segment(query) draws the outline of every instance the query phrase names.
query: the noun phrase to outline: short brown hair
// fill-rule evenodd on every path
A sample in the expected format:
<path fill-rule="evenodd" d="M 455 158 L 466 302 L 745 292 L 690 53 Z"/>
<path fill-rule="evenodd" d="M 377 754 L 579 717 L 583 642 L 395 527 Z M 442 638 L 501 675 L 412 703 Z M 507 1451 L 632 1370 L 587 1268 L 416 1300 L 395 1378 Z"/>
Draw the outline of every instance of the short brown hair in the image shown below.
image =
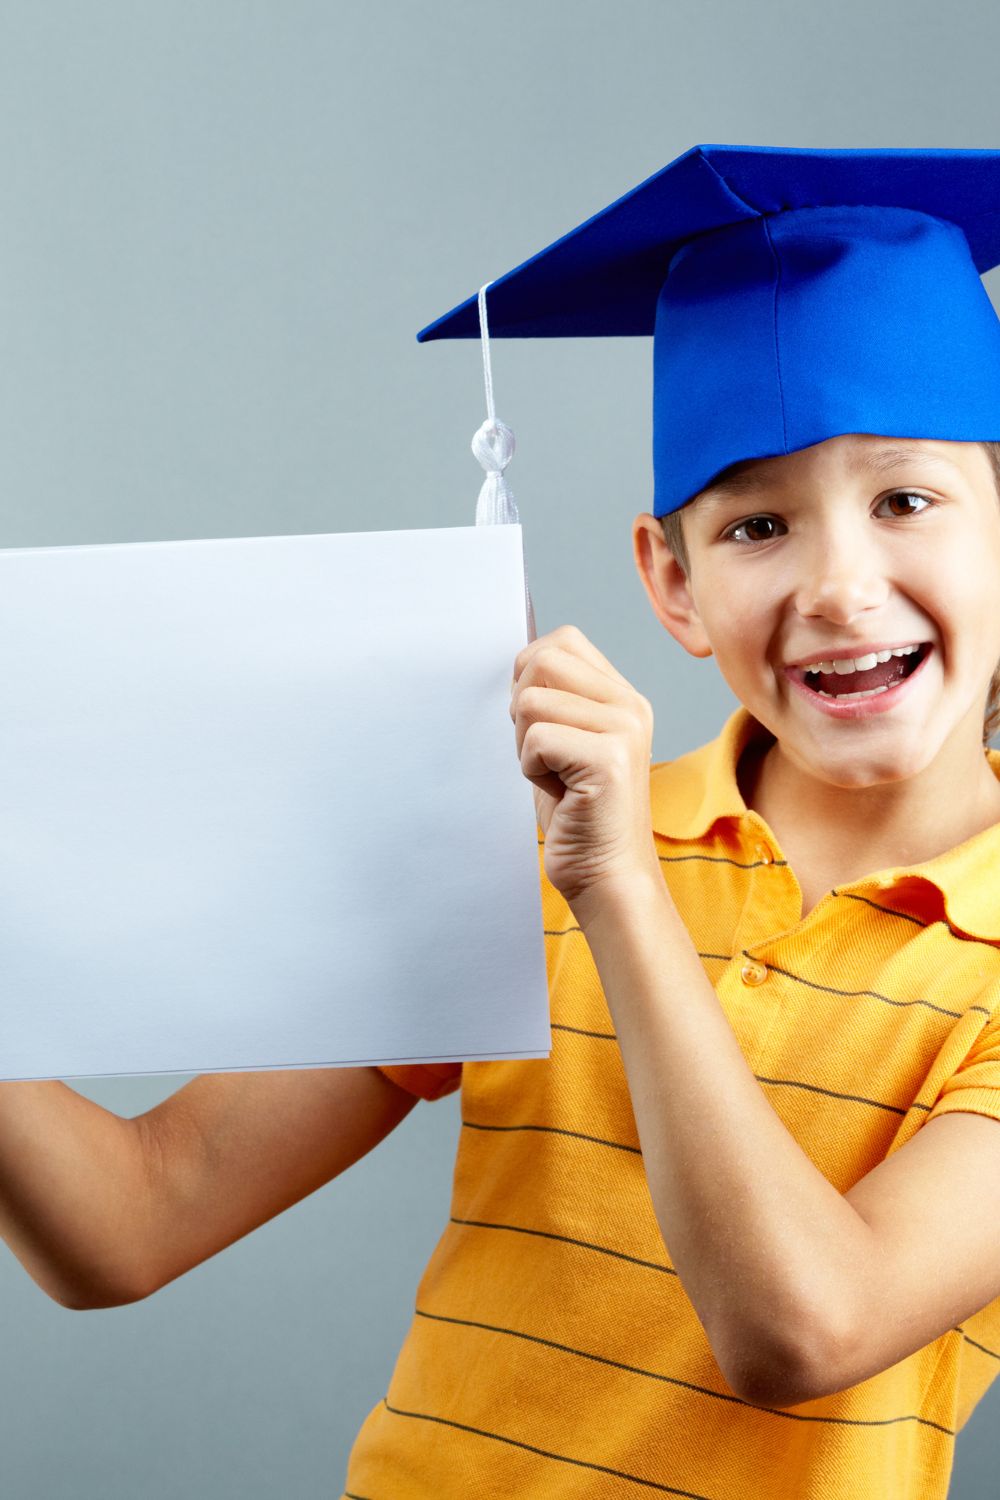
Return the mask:
<path fill-rule="evenodd" d="M 661 526 L 666 544 L 680 566 L 686 577 L 690 577 L 690 563 L 681 525 L 682 508 L 661 517 Z M 984 746 L 1000 728 L 1000 662 L 998 662 L 990 682 L 984 716 L 983 740 Z M 987 441 L 981 443 L 991 463 L 999 502 L 1000 498 L 1000 441 Z"/>

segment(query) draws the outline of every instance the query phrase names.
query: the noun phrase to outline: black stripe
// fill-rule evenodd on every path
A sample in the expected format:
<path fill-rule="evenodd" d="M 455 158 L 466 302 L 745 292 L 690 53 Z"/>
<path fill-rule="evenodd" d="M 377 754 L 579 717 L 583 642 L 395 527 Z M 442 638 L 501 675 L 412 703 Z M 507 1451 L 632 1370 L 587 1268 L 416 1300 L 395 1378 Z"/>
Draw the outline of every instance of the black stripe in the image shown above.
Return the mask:
<path fill-rule="evenodd" d="M 971 1012 L 977 1011 L 988 1017 L 993 1013 L 979 1005 L 970 1005 L 963 1011 L 957 1011 L 946 1008 L 925 1000 L 897 1000 L 876 991 L 868 989 L 855 990 L 843 989 L 821 984 L 784 969 L 767 959 L 758 957 L 745 950 L 741 950 L 742 955 L 798 983 L 815 990 L 847 998 L 870 997 L 896 1007 L 921 1006 L 955 1019 L 960 1019 Z"/>
<path fill-rule="evenodd" d="M 886 1111 L 904 1117 L 913 1106 L 903 1108 L 862 1096 L 836 1091 L 799 1080 L 771 1078 L 762 1075 L 754 1074 L 755 1078 L 762 1084 L 802 1089 L 831 1098 L 848 1102 L 855 1102 Z"/>
<path fill-rule="evenodd" d="M 361 1496 L 345 1490 L 343 1500 L 371 1500 L 371 1497 Z"/>
<path fill-rule="evenodd" d="M 476 1129 L 488 1131 L 534 1131 L 559 1134 L 639 1155 L 643 1154 L 640 1148 L 568 1129 L 534 1124 L 501 1125 L 491 1124 L 484 1124 L 463 1119 L 461 1123 L 464 1128 Z"/>
<path fill-rule="evenodd" d="M 687 1389 L 697 1394 L 795 1420 L 820 1423 L 826 1425 L 857 1426 L 867 1427 L 892 1425 L 902 1421 L 914 1421 L 953 1436 L 953 1431 L 917 1414 L 884 1419 L 858 1419 L 793 1413 L 781 1408 L 771 1408 L 747 1402 L 733 1394 L 713 1390 L 679 1378 L 648 1370 L 510 1328 L 456 1317 L 430 1313 L 415 1307 L 415 1314 L 431 1320 L 487 1330 L 541 1345 L 629 1373 Z"/>
<path fill-rule="evenodd" d="M 892 908 L 887 907 L 868 898 L 855 893 L 833 889 L 831 893 L 834 897 L 859 901 L 874 909 L 910 922 L 917 926 L 925 929 L 938 924 L 941 919 L 937 919 L 927 922 L 911 914 Z"/>
<path fill-rule="evenodd" d="M 992 947 L 995 951 L 1000 938 L 985 937 L 979 934 L 968 934 L 960 927 L 953 927 L 946 914 L 927 923 L 907 914 L 878 904 L 862 896 L 849 892 L 834 892 L 834 894 L 845 899 L 862 901 L 878 910 L 886 912 L 891 915 L 899 916 L 916 923 L 921 926 L 927 928 L 938 924 L 942 925 L 950 936 L 964 943 L 972 942 Z"/>
<path fill-rule="evenodd" d="M 724 863 L 742 869 L 753 869 L 761 867 L 772 867 L 777 868 L 786 866 L 788 862 L 784 860 L 760 860 L 752 862 L 742 862 L 728 857 L 694 854 L 683 856 L 670 856 L 658 855 L 659 861 L 665 863 L 696 861 L 716 863 Z"/>
<path fill-rule="evenodd" d="M 963 1012 L 946 1008 L 925 1000 L 897 1000 L 873 990 L 847 990 L 821 984 L 807 979 L 775 964 L 768 959 L 759 957 L 744 949 L 739 955 L 766 966 L 773 971 L 809 988 L 827 993 L 850 998 L 867 996 L 897 1007 L 922 1006 L 957 1020 L 972 1011 L 977 1011 L 988 1017 L 992 1014 L 987 1008 L 972 1004 Z M 731 962 L 738 956 L 698 951 L 699 958 Z M 578 927 L 570 927 L 560 930 L 547 930 L 544 935 L 555 937 L 583 931 Z M 906 915 L 901 913 L 892 913 L 896 915 Z M 845 893 L 835 892 L 839 896 Z M 888 912 L 888 908 L 879 908 Z"/>
<path fill-rule="evenodd" d="M 951 927 L 946 918 L 935 918 L 928 922 L 909 913 L 883 905 L 859 894 L 845 891 L 839 891 L 835 888 L 829 893 L 836 898 L 856 900 L 865 904 L 874 909 L 910 922 L 923 929 L 942 923 L 952 935 L 956 935 L 956 930 Z M 697 860 L 707 862 L 728 864 L 736 868 L 750 870 L 765 866 L 772 866 L 776 868 L 787 866 L 786 860 L 743 862 L 727 857 L 702 855 L 670 856 L 658 855 L 659 862 L 670 863 Z M 989 944 L 994 940 L 980 938 L 978 936 L 974 939 Z"/>
<path fill-rule="evenodd" d="M 965 1332 L 960 1324 L 954 1330 L 960 1333 L 965 1341 L 988 1356 L 993 1359 L 1000 1360 L 1000 1353 L 988 1348 L 974 1339 Z"/>
<path fill-rule="evenodd" d="M 449 1219 L 451 1223 L 526 1234 L 569 1244 L 618 1259 L 638 1266 L 673 1275 L 679 1274 L 672 1267 L 666 1264 L 641 1259 L 613 1249 L 548 1231 L 516 1225 L 466 1219 L 452 1215 Z"/>
<path fill-rule="evenodd" d="M 617 1036 L 615 1032 L 600 1032 L 572 1026 L 565 1023 L 550 1022 L 551 1029 L 556 1029 L 594 1038 L 603 1039 L 617 1040 Z"/>
<path fill-rule="evenodd" d="M 685 862 L 692 860 L 715 863 L 724 863 L 736 868 L 750 870 L 770 866 L 777 868 L 788 866 L 787 860 L 780 860 L 744 862 L 727 857 L 693 854 L 684 856 L 658 856 L 659 861 L 665 863 Z M 943 919 L 935 918 L 930 923 L 910 914 L 881 904 L 861 895 L 833 888 L 829 894 L 837 898 L 856 900 L 884 913 L 902 918 L 922 928 L 935 925 Z"/>
<path fill-rule="evenodd" d="M 940 925 L 948 931 L 949 935 L 959 937 L 959 941 L 969 941 L 964 935 L 964 929 L 951 928 L 946 916 L 925 921 L 910 914 L 882 905 L 856 893 L 835 890 L 831 893 L 838 898 L 859 901 L 879 911 L 905 919 L 925 929 Z M 995 947 L 997 940 L 974 935 L 971 940 Z"/>
<path fill-rule="evenodd" d="M 394 1414 L 437 1423 L 504 1443 L 549 1459 L 617 1477 L 657 1491 L 683 1497 L 687 1500 L 709 1500 L 709 1497 L 701 1496 L 693 1492 L 662 1484 L 606 1466 L 558 1454 L 518 1440 L 442 1417 L 399 1409 L 390 1405 L 386 1396 L 384 1400 L 387 1409 Z"/>

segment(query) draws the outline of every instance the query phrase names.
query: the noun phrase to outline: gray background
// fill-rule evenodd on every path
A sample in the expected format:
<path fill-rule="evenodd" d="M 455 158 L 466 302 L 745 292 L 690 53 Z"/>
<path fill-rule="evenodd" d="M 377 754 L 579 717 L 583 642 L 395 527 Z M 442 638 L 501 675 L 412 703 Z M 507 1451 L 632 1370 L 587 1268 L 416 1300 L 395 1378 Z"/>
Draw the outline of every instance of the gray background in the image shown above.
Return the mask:
<path fill-rule="evenodd" d="M 823 146 L 997 146 L 998 10 L 985 4 L 840 3 L 619 0 L 445 0 L 360 4 L 249 0 L 1 3 L 0 20 L 0 545 L 13 546 L 469 524 L 481 476 L 468 444 L 485 411 L 476 343 L 415 344 L 415 331 L 700 141 Z M 73 1314 L 47 1299 L 8 1252 L 0 1250 L 0 1444 L 4 1495 L 23 1498 L 314 1497 L 339 1494 L 349 1445 L 366 1412 L 383 1395 L 421 1270 L 446 1220 L 459 1113 L 456 1096 L 418 1108 L 362 1165 L 145 1302 L 121 1309 Z M 573 620 L 655 704 L 657 759 L 711 739 L 736 703 L 712 662 L 689 659 L 654 620 L 633 570 L 628 523 L 651 504 L 649 340 L 588 340 L 494 345 L 498 413 L 515 429 L 519 448 L 508 475 L 521 509 L 539 631 Z M 995 1496 L 1000 1386 L 993 1388 L 959 1439 L 953 1497 Z M 175 1077 L 80 1084 L 78 1090 L 124 1116 L 141 1113 L 187 1080 Z"/>

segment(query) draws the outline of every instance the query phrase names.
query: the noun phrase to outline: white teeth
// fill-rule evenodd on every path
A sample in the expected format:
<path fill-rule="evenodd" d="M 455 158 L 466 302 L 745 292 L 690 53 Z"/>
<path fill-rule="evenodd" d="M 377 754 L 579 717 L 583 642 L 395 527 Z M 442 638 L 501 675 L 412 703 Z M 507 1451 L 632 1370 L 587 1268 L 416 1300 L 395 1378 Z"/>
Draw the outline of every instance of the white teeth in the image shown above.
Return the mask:
<path fill-rule="evenodd" d="M 845 702 L 855 699 L 872 697 L 888 691 L 888 686 L 881 686 L 874 689 L 845 694 L 832 694 L 818 689 L 818 696 L 823 696 L 839 702 Z"/>
<path fill-rule="evenodd" d="M 809 672 L 818 672 L 829 674 L 847 675 L 853 672 L 869 670 L 879 663 L 885 662 L 892 656 L 906 656 L 920 650 L 919 643 L 892 650 L 870 654 L 854 659 L 823 660 L 804 669 Z"/>
<path fill-rule="evenodd" d="M 834 672 L 838 675 L 847 675 L 855 672 L 869 669 L 876 664 L 877 657 L 871 656 L 856 659 L 836 660 L 833 664 Z"/>
<path fill-rule="evenodd" d="M 886 661 L 890 656 L 907 656 L 920 650 L 919 644 L 879 653 L 870 653 L 866 656 L 852 661 L 833 661 L 817 663 L 807 673 L 828 672 L 835 672 L 839 675 L 845 675 L 851 671 L 868 671 L 878 662 Z M 857 699 L 873 697 L 890 690 L 890 686 L 898 686 L 898 683 L 850 693 L 839 694 L 827 692 L 817 687 L 812 688 L 820 696 L 840 702 L 846 702 Z"/>

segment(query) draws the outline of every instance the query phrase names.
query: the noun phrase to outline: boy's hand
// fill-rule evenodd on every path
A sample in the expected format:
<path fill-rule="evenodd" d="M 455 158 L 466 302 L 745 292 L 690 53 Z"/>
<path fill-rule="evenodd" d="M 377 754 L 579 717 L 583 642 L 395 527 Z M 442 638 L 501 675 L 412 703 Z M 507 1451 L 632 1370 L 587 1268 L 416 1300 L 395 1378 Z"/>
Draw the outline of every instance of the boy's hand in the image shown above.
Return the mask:
<path fill-rule="evenodd" d="M 653 715 L 651 706 L 575 626 L 562 626 L 528 644 L 515 658 L 511 705 L 522 772 L 533 785 L 537 820 L 545 835 L 545 868 L 547 876 L 570 904 L 581 903 L 609 880 L 620 885 L 655 870 L 657 881 L 661 879 L 652 831 L 649 786 Z"/>

